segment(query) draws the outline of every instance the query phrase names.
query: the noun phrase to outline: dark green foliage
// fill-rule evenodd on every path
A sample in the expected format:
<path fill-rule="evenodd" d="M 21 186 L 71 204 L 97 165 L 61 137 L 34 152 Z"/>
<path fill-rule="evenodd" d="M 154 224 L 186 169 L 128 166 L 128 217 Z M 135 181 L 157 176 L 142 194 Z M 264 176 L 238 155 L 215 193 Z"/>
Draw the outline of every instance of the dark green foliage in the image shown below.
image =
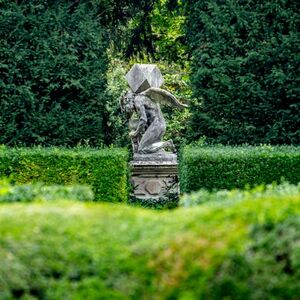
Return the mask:
<path fill-rule="evenodd" d="M 72 150 L 55 148 L 46 149 L 40 148 L 24 149 L 26 148 L 17 149 L 3 148 L 0 152 L 0 177 L 9 176 L 13 182 L 22 183 L 31 183 L 42 182 L 48 185 L 67 185 L 82 184 L 91 186 L 95 195 L 95 200 L 118 202 L 127 200 L 127 174 L 128 173 L 127 164 L 128 155 L 125 150 L 117 149 L 105 149 L 101 150 L 91 149 L 76 149 Z"/>
<path fill-rule="evenodd" d="M 252 295 L 252 299 L 259 299 L 275 297 L 282 299 L 297 299 L 300 295 L 300 244 L 300 219 L 299 215 L 296 217 L 292 217 L 281 223 L 277 224 L 266 224 L 263 226 L 254 227 L 252 234 L 254 241 L 246 255 L 249 265 L 252 265 L 252 275 L 249 279 L 249 285 L 257 291 Z M 267 274 L 266 269 L 272 271 L 272 283 L 268 279 L 269 275 Z"/>
<path fill-rule="evenodd" d="M 245 255 L 232 255 L 229 260 L 218 269 L 218 275 L 210 283 L 209 292 L 206 296 L 210 299 L 219 299 L 227 297 L 229 299 L 247 299 L 251 300 L 262 299 L 299 299 L 300 291 L 300 245 L 300 216 L 291 218 L 279 224 L 266 224 L 263 226 L 258 226 L 253 229 L 252 240 Z"/>
<path fill-rule="evenodd" d="M 156 1 L 154 0 L 149 0 L 147 1 L 141 1 L 142 5 L 141 9 L 138 13 L 133 20 L 133 25 L 131 29 L 130 27 L 125 31 L 125 35 L 127 32 L 127 40 L 125 40 L 125 56 L 128 57 L 138 54 L 144 50 L 148 53 L 154 55 L 154 49 L 152 32 L 151 19 L 151 12 Z"/>
<path fill-rule="evenodd" d="M 151 209 L 173 209 L 177 207 L 178 207 L 178 201 L 179 203 L 178 195 L 171 195 L 170 197 L 163 199 L 143 199 L 133 198 L 133 197 L 129 199 L 128 203 L 134 206 L 146 208 Z"/>
<path fill-rule="evenodd" d="M 275 182 L 280 183 L 283 179 L 291 183 L 296 183 L 300 182 L 300 148 L 291 146 L 267 146 L 253 147 L 249 146 L 241 147 L 219 146 L 211 147 L 197 147 L 187 146 L 183 151 L 180 166 L 180 172 L 181 188 L 183 192 L 195 191 L 203 188 L 208 190 L 221 189 L 243 188 L 248 185 L 252 187 L 256 185 Z"/>
<path fill-rule="evenodd" d="M 128 30 L 128 45 L 126 51 L 126 57 L 143 57 L 151 60 L 152 59 L 159 62 L 164 61 L 172 62 L 182 66 L 186 65 L 187 61 L 187 55 L 183 24 L 185 19 L 184 12 L 184 6 L 180 1 L 174 0 L 169 1 L 161 0 L 154 0 L 146 1 L 146 5 L 142 7 L 139 14 L 134 17 Z"/>
<path fill-rule="evenodd" d="M 47 300 L 68 299 L 108 300 L 123 299 L 153 299 L 157 300 L 176 299 L 218 300 L 223 299 L 266 299 L 281 300 L 290 299 L 299 294 L 299 228 L 300 194 L 275 197 L 268 195 L 236 201 L 213 202 L 191 209 L 180 208 L 170 211 L 154 211 L 130 207 L 121 204 L 85 203 L 74 201 L 66 201 L 5 204 L 0 204 L 0 300 L 23 299 L 43 299 Z"/>
<path fill-rule="evenodd" d="M 188 21 L 187 26 L 187 33 L 193 55 L 192 72 L 192 83 L 194 91 L 194 95 L 197 99 L 192 108 L 193 116 L 191 122 L 190 139 L 195 140 L 205 134 L 210 142 L 237 144 L 246 143 L 257 144 L 263 143 L 280 144 L 300 144 L 300 95 L 299 90 L 300 80 L 300 59 L 299 52 L 300 36 L 298 31 L 300 24 L 299 12 L 300 6 L 297 0 L 240 1 L 190 0 L 187 6 Z"/>
<path fill-rule="evenodd" d="M 168 191 L 164 192 L 163 198 L 155 199 L 156 198 L 150 199 L 139 199 L 133 196 L 129 197 L 128 203 L 134 206 L 152 209 L 173 209 L 177 207 L 178 207 L 179 199 L 178 193 L 175 192 L 170 189 L 174 189 L 174 185 L 176 185 L 179 183 L 176 181 L 174 181 L 173 185 L 170 186 Z"/>
<path fill-rule="evenodd" d="M 98 21 L 93 10 L 89 10 L 87 5 L 80 4 L 74 10 L 70 9 L 68 1 L 31 1 L 27 3 L 23 1 L 1 1 L 0 20 L 0 64 L 0 142 L 9 145 L 75 145 L 84 140 L 93 145 L 98 145 L 103 142 L 105 132 L 104 107 L 106 100 L 105 90 L 106 86 L 105 74 L 107 66 L 106 50 L 107 44 L 107 39 L 105 31 Z"/>
<path fill-rule="evenodd" d="M 187 62 L 187 55 L 184 28 L 185 12 L 184 5 L 181 1 L 175 0 L 146 0 L 139 1 L 135 0 L 127 1 L 127 9 L 130 13 L 130 19 L 126 27 L 122 26 L 118 26 L 118 31 L 117 38 L 114 42 L 115 55 L 120 55 L 127 60 L 130 59 L 136 60 L 143 59 L 149 61 L 153 60 L 157 62 L 165 61 L 175 63 L 179 66 L 184 66 Z M 120 5 L 126 5 L 124 2 Z"/>
<path fill-rule="evenodd" d="M 65 200 L 93 201 L 94 197 L 93 193 L 90 188 L 91 187 L 78 185 L 79 186 L 64 186 L 60 185 L 50 186 L 40 184 L 12 185 L 4 180 L 0 180 L 0 202 L 30 202 L 35 200 L 46 201 L 51 201 L 64 199 Z"/>

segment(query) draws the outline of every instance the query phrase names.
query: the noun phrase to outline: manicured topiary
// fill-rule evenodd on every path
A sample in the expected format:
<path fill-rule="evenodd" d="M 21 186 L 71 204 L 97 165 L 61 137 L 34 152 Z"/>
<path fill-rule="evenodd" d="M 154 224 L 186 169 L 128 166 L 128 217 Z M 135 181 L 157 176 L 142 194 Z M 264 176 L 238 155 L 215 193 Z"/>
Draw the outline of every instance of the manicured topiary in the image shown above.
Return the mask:
<path fill-rule="evenodd" d="M 274 182 L 280 183 L 283 179 L 291 183 L 296 183 L 300 182 L 300 147 L 284 146 L 280 147 L 272 146 L 263 146 L 253 147 L 249 146 L 239 147 L 220 146 L 210 147 L 199 147 L 187 146 L 183 151 L 180 163 L 180 172 L 181 188 L 183 192 L 195 191 L 203 188 L 208 190 L 219 189 L 224 189 L 243 188 L 248 185 L 253 186 L 260 184 L 266 184 Z"/>
<path fill-rule="evenodd" d="M 127 200 L 127 176 L 128 170 L 127 163 L 128 155 L 126 150 L 118 149 L 101 149 L 101 150 L 86 148 L 65 149 L 59 148 L 7 148 L 3 147 L 0 151 L 0 177 L 9 176 L 12 181 L 19 183 L 31 183 L 42 182 L 47 185 L 60 184 L 67 185 L 82 184 L 91 186 L 95 195 L 95 200 L 118 202 Z"/>

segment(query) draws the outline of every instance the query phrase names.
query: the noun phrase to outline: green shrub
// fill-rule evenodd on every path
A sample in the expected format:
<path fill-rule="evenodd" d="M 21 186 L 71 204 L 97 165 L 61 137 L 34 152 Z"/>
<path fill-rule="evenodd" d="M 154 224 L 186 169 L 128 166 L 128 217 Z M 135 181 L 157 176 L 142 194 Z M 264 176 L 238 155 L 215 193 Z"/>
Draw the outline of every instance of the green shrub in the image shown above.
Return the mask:
<path fill-rule="evenodd" d="M 93 201 L 94 195 L 90 187 L 78 185 L 79 186 L 63 186 L 61 185 L 47 186 L 40 184 L 13 185 L 12 185 L 7 182 L 9 181 L 0 180 L 0 202 L 30 202 L 35 200 L 50 201 L 61 199 L 68 200 Z"/>
<path fill-rule="evenodd" d="M 191 119 L 190 136 L 191 140 L 196 140 L 205 135 L 209 141 L 216 143 L 231 144 L 249 143 L 258 145 L 262 143 L 300 145 L 299 91 L 300 75 L 298 46 L 300 42 L 299 27 L 299 0 L 254 0 L 250 1 L 232 0 L 187 0 L 187 23 L 186 34 L 192 56 L 191 79 L 193 89 L 196 100 L 191 108 L 193 115 Z"/>
<path fill-rule="evenodd" d="M 180 170 L 181 188 L 183 192 L 189 192 L 201 189 L 206 189 L 210 190 L 217 189 L 225 189 L 244 188 L 247 184 L 251 187 L 261 184 L 268 184 L 274 182 L 280 183 L 283 179 L 293 184 L 300 182 L 300 148 L 289 146 L 265 146 L 253 147 L 249 146 L 241 147 L 217 146 L 213 147 L 197 147 L 187 146 L 183 151 L 180 163 Z"/>
<path fill-rule="evenodd" d="M 299 299 L 300 291 L 299 283 L 300 279 L 300 215 L 289 218 L 280 224 L 273 225 L 267 224 L 254 227 L 251 233 L 252 241 L 243 255 L 237 254 L 232 255 L 228 261 L 222 264 L 217 270 L 217 274 L 209 284 L 208 291 L 206 295 L 207 299 L 249 299 L 253 300 L 260 299 L 290 299 L 294 300 Z"/>
<path fill-rule="evenodd" d="M 107 101 L 105 76 L 107 67 L 106 49 L 108 44 L 106 28 L 97 20 L 97 10 L 82 3 L 71 9 L 71 2 L 62 0 L 48 1 L 39 0 L 31 1 L 15 1 L 5 0 L 0 2 L 0 28 L 1 32 L 0 43 L 0 84 L 1 88 L 0 99 L 0 143 L 12 146 L 50 145 L 73 146 L 84 140 L 95 146 L 99 146 L 104 141 L 105 127 L 105 102 Z"/>
<path fill-rule="evenodd" d="M 165 193 L 164 198 L 154 199 L 156 198 L 148 199 L 140 199 L 133 196 L 129 197 L 128 203 L 133 206 L 141 207 L 151 209 L 158 209 L 156 210 L 163 209 L 173 209 L 178 207 L 179 202 L 179 198 L 177 193 Z"/>
<path fill-rule="evenodd" d="M 128 155 L 126 151 L 121 149 L 104 149 L 100 150 L 85 148 L 76 148 L 72 150 L 57 148 L 19 148 L 21 149 L 3 147 L 0 151 L 0 177 L 9 176 L 12 181 L 23 184 L 41 182 L 48 185 L 72 185 L 81 184 L 91 186 L 95 195 L 95 200 L 118 202 L 127 200 L 127 174 L 128 173 L 127 164 Z"/>
<path fill-rule="evenodd" d="M 153 299 L 157 300 L 174 299 L 244 299 L 297 299 L 294 295 L 299 295 L 299 231 L 300 195 L 275 196 L 263 195 L 259 198 L 246 198 L 241 201 L 233 201 L 213 202 L 189 209 L 181 208 L 170 211 L 153 211 L 121 205 L 97 203 L 91 202 L 87 203 L 67 201 L 5 204 L 0 205 L 0 298 L 5 300 L 10 299 L 108 299 Z"/>
<path fill-rule="evenodd" d="M 270 185 L 263 185 L 257 186 L 252 189 L 241 190 L 237 189 L 231 190 L 220 190 L 215 192 L 211 192 L 203 189 L 189 194 L 184 194 L 181 198 L 179 204 L 183 207 L 191 207 L 199 205 L 207 202 L 216 201 L 224 201 L 228 200 L 233 201 L 240 201 L 246 198 L 250 197 L 253 199 L 269 196 L 277 197 L 297 195 L 300 194 L 300 183 L 297 185 L 292 185 L 288 183 L 283 183 L 279 185 L 274 184 Z"/>

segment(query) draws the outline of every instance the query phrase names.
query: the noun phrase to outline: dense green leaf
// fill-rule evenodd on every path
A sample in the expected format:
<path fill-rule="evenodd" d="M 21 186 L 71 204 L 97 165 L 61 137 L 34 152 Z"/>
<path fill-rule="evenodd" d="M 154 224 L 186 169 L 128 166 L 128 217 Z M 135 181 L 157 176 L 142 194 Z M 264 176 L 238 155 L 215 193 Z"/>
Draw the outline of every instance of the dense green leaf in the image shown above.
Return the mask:
<path fill-rule="evenodd" d="M 73 201 L 7 204 L 0 204 L 0 299 L 87 299 L 91 300 L 134 299 L 151 299 L 155 300 L 176 299 L 237 299 L 250 300 L 271 298 L 275 300 L 290 299 L 299 294 L 299 226 L 300 194 L 275 196 L 263 195 L 257 198 L 248 198 L 238 201 L 211 202 L 195 208 L 160 212 L 134 208 L 119 204 L 82 203 Z"/>
<path fill-rule="evenodd" d="M 127 164 L 128 155 L 126 151 L 121 149 L 102 149 L 78 148 L 72 149 L 50 148 L 46 149 L 40 148 L 21 148 L 17 149 L 13 148 L 0 148 L 0 177 L 10 177 L 13 182 L 25 184 L 28 183 L 37 183 L 42 182 L 48 185 L 71 185 L 82 184 L 91 186 L 95 195 L 95 200 L 118 202 L 122 201 L 126 201 L 128 189 L 127 184 L 128 167 Z"/>
<path fill-rule="evenodd" d="M 253 186 L 261 184 L 269 184 L 273 182 L 280 183 L 283 179 L 296 185 L 300 180 L 300 147 L 286 146 L 269 146 L 259 146 L 255 147 L 251 146 L 238 147 L 222 146 L 209 147 L 205 146 L 187 146 L 183 151 L 180 163 L 180 172 L 181 188 L 183 192 L 187 192 L 196 191 L 202 188 L 212 190 L 225 189 L 244 188 L 247 186 Z"/>
<path fill-rule="evenodd" d="M 222 1 L 206 0 L 192 1 L 187 2 L 187 10 L 188 18 L 186 31 L 193 56 L 191 80 L 196 101 L 192 108 L 193 114 L 189 135 L 192 141 L 206 135 L 208 141 L 220 143 L 240 144 L 245 143 L 258 144 L 262 143 L 281 144 L 300 144 L 299 70 L 300 62 L 299 49 L 300 37 L 298 29 L 300 24 L 299 11 L 299 4 L 297 0 L 249 1 L 226 0 Z"/>

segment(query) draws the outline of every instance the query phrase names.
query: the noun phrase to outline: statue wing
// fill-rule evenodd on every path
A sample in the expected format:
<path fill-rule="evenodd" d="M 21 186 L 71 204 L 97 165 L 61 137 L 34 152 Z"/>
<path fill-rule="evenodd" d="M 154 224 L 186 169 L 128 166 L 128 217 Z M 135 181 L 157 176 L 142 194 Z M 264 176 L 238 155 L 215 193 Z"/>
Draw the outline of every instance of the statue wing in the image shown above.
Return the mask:
<path fill-rule="evenodd" d="M 139 94 L 149 98 L 154 102 L 159 103 L 163 105 L 167 105 L 183 109 L 188 107 L 188 105 L 183 104 L 178 101 L 176 97 L 169 92 L 165 90 L 158 88 L 157 88 L 152 87 L 141 93 Z"/>

